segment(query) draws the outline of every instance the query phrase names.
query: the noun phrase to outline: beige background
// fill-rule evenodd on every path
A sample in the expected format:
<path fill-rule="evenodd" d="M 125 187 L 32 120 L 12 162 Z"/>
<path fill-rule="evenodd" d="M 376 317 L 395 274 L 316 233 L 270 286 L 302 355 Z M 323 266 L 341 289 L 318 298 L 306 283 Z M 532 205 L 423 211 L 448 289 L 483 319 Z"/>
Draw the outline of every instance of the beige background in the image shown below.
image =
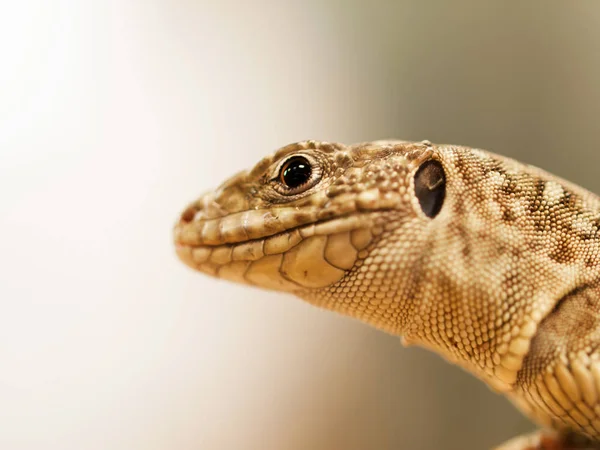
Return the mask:
<path fill-rule="evenodd" d="M 397 340 L 353 321 L 318 310 L 289 297 L 219 282 L 189 271 L 174 258 L 170 232 L 177 215 L 190 199 L 283 144 L 309 138 L 351 142 L 392 137 L 479 146 L 533 163 L 599 192 L 600 44 L 600 3 L 594 0 L 571 2 L 388 1 L 143 1 L 29 0 L 1 3 L 0 36 L 0 449 L 174 450 L 203 449 L 483 449 L 532 427 L 508 402 L 465 373 L 424 350 L 402 348 Z"/>

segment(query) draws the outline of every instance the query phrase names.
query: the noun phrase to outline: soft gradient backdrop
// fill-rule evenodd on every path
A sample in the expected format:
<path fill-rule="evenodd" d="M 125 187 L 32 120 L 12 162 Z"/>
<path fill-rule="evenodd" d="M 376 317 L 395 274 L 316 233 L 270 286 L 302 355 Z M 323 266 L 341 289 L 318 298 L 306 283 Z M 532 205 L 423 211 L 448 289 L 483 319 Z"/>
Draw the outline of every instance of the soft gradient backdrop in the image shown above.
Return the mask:
<path fill-rule="evenodd" d="M 4 450 L 298 450 L 485 449 L 532 427 L 511 405 L 472 377 L 422 349 L 403 349 L 398 340 L 343 317 L 321 311 L 290 297 L 229 284 L 193 273 L 175 259 L 170 232 L 178 213 L 191 199 L 280 146 L 307 138 L 348 142 L 385 138 L 422 139 L 482 147 L 532 163 L 600 192 L 600 3 L 596 1 L 356 1 L 26 0 L 0 3 L 0 448 Z"/>

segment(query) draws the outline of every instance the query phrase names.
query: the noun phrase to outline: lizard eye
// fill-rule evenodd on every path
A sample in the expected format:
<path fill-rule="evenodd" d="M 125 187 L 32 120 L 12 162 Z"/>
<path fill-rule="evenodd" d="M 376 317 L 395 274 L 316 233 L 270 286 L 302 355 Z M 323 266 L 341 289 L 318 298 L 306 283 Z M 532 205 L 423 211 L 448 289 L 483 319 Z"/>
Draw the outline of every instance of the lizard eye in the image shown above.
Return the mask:
<path fill-rule="evenodd" d="M 279 178 L 280 182 L 289 188 L 294 189 L 306 183 L 310 178 L 312 172 L 312 168 L 309 162 L 306 158 L 299 156 L 291 158 L 284 163 L 280 169 Z"/>
<path fill-rule="evenodd" d="M 427 217 L 432 218 L 436 216 L 440 211 L 445 198 L 445 192 L 446 182 L 444 169 L 439 161 L 433 160 L 429 160 L 422 164 L 417 171 L 414 177 L 414 187 L 416 196 L 423 212 Z"/>
<path fill-rule="evenodd" d="M 318 167 L 313 164 L 309 159 L 303 156 L 292 156 L 281 164 L 275 180 L 277 181 L 277 190 L 281 193 L 287 195 L 293 195 L 298 194 L 307 190 L 316 184 L 319 180 L 319 175 L 320 171 Z"/>

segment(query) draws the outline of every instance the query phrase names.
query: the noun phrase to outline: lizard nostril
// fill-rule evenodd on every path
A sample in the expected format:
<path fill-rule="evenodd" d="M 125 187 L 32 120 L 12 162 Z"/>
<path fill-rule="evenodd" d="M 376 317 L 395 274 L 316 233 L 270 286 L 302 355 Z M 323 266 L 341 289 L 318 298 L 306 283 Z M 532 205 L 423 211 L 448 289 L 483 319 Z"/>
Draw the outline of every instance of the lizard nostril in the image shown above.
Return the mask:
<path fill-rule="evenodd" d="M 181 221 L 185 223 L 189 223 L 193 221 L 199 209 L 198 208 L 196 204 L 189 206 L 181 215 Z"/>

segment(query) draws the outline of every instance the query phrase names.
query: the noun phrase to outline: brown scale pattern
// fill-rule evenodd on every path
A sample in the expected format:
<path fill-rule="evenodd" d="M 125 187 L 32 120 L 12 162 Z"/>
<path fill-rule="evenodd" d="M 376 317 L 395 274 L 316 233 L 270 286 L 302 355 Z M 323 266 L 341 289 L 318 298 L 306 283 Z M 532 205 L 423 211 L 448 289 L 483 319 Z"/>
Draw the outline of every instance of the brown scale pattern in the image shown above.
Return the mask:
<path fill-rule="evenodd" d="M 513 400 L 516 405 L 540 424 L 600 440 L 600 332 L 598 316 L 600 309 L 600 200 L 585 190 L 536 168 L 481 150 L 422 142 L 384 141 L 346 146 L 338 144 L 309 141 L 288 145 L 194 202 L 184 211 L 174 230 L 179 258 L 195 269 L 225 279 L 293 293 L 311 303 L 356 318 L 388 332 L 402 336 L 405 343 L 426 346 L 468 370 Z M 421 164 L 431 160 L 439 161 L 445 174 L 445 196 L 441 210 L 434 218 L 425 215 L 415 194 L 414 177 Z M 309 181 L 297 191 L 288 191 L 277 177 L 283 163 L 293 156 L 304 156 L 314 168 Z"/>

